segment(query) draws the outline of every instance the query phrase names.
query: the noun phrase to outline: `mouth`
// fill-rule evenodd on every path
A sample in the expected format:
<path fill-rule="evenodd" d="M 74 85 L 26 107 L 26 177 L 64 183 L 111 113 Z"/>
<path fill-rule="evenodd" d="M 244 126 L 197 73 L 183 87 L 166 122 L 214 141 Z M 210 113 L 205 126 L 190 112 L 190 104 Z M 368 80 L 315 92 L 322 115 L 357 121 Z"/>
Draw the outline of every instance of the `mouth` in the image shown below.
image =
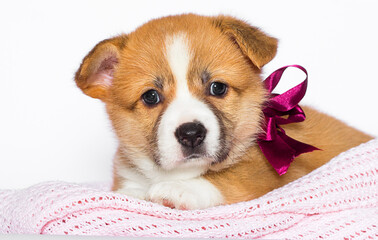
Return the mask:
<path fill-rule="evenodd" d="M 201 162 L 206 164 L 210 164 L 215 161 L 216 161 L 216 158 L 209 153 L 205 145 L 201 145 L 199 146 L 194 148 L 190 148 L 181 146 L 180 150 L 182 154 L 182 158 L 181 162 L 186 163 L 199 163 Z"/>
<path fill-rule="evenodd" d="M 212 165 L 223 162 L 228 156 L 230 151 L 229 147 L 228 146 L 224 148 L 223 149 L 223 150 L 218 152 L 216 156 L 214 156 L 204 153 L 193 153 L 184 157 L 181 161 L 183 163 L 197 163 L 201 162 L 203 163 Z"/>
<path fill-rule="evenodd" d="M 215 158 L 208 155 L 204 154 L 193 153 L 183 158 L 179 161 L 177 161 L 177 164 L 180 165 L 188 167 L 189 166 L 211 166 L 216 160 Z"/>
<path fill-rule="evenodd" d="M 193 159 L 204 157 L 202 155 L 198 154 L 192 154 L 184 158 L 184 162 L 189 161 Z"/>
<path fill-rule="evenodd" d="M 197 160 L 202 159 L 207 157 L 201 154 L 192 154 L 188 156 L 183 159 L 183 162 L 187 162 L 192 161 L 197 159 L 199 159 Z"/>

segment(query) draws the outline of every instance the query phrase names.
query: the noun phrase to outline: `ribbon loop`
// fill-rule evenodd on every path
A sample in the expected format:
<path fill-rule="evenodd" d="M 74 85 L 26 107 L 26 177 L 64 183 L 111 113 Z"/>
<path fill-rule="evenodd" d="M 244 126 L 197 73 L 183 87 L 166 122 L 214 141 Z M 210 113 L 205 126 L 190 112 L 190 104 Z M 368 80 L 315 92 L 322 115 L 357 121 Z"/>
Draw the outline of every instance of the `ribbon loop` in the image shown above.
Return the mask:
<path fill-rule="evenodd" d="M 267 159 L 280 176 L 281 175 L 285 174 L 294 158 L 303 153 L 314 151 L 319 149 L 310 145 L 298 141 L 287 136 L 285 132 L 280 125 L 305 121 L 305 114 L 302 108 L 298 105 L 306 93 L 308 77 L 307 71 L 302 66 L 296 65 L 288 65 L 277 70 L 267 77 L 264 83 L 265 86 L 271 95 L 266 107 L 263 111 L 265 118 L 264 133 L 259 136 L 258 143 L 260 148 Z M 279 82 L 285 70 L 290 67 L 294 67 L 303 71 L 306 75 L 305 80 L 296 86 L 281 94 L 272 94 L 272 92 Z"/>

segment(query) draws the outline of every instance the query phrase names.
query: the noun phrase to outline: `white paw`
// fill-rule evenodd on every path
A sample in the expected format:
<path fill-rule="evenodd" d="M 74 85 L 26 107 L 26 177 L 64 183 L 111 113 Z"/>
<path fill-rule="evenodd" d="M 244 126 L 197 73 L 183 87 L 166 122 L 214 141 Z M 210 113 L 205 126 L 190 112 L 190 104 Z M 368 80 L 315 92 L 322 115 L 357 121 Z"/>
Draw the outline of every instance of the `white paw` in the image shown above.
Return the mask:
<path fill-rule="evenodd" d="M 211 183 L 206 180 L 202 178 L 195 178 L 195 179 L 172 181 L 160 182 L 152 185 L 147 194 L 147 199 L 154 202 L 173 208 L 184 210 L 202 209 L 219 205 L 223 203 L 223 198 L 221 194 L 218 189 L 214 187 Z"/>

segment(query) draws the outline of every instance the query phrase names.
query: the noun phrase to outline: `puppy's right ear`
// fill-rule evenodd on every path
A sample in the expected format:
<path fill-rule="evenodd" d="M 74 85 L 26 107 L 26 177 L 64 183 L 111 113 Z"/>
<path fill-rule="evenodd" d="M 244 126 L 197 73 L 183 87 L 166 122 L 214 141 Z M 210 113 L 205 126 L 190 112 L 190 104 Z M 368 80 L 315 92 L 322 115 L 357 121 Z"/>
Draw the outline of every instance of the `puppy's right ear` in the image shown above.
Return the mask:
<path fill-rule="evenodd" d="M 108 95 L 108 91 L 112 83 L 114 75 L 115 70 L 119 62 L 120 52 L 125 46 L 127 41 L 127 35 L 122 35 L 120 36 L 105 40 L 97 44 L 88 54 L 83 60 L 80 67 L 77 71 L 75 75 L 75 81 L 78 87 L 87 95 L 91 97 L 100 99 L 105 102 Z"/>

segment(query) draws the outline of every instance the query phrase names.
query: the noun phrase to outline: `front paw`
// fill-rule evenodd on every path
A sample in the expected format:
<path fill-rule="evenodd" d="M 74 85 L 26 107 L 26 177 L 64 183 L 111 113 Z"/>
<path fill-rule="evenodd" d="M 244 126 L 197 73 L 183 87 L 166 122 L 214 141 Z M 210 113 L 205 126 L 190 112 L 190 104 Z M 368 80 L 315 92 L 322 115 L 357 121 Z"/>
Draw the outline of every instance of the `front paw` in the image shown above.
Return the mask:
<path fill-rule="evenodd" d="M 173 181 L 160 182 L 152 185 L 147 194 L 147 198 L 151 201 L 161 204 L 165 206 L 182 210 L 202 209 L 219 205 L 223 203 L 223 198 L 221 194 L 218 189 L 214 187 L 211 183 L 206 180 L 202 178 L 196 178 L 196 179 Z"/>

